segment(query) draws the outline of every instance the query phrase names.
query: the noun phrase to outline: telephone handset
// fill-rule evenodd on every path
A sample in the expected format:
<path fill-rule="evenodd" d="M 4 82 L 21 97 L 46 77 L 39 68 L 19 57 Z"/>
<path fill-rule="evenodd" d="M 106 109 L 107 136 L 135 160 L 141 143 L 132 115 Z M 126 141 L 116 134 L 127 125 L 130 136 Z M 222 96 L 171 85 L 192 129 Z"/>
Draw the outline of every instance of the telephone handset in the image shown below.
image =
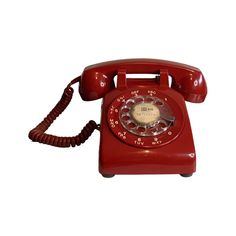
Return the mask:
<path fill-rule="evenodd" d="M 99 130 L 101 134 L 99 156 L 99 171 L 105 177 L 111 177 L 117 174 L 180 174 L 183 176 L 191 176 L 196 169 L 196 156 L 189 118 L 184 100 L 196 103 L 203 102 L 207 94 L 207 89 L 206 82 L 203 75 L 199 69 L 188 65 L 169 61 L 153 59 L 126 59 L 100 63 L 86 67 L 81 75 L 70 82 L 64 91 L 61 99 L 44 120 L 29 133 L 29 138 L 34 141 L 60 147 L 67 147 L 79 145 L 84 142 L 92 133 L 95 129 Z M 72 84 L 79 82 L 79 92 L 83 100 L 88 101 L 98 99 L 103 97 L 101 124 L 99 125 L 94 121 L 89 121 L 79 134 L 73 137 L 60 137 L 44 133 L 57 117 L 61 114 L 71 101 L 73 93 Z M 154 79 L 137 78 L 127 79 L 126 74 L 154 74 Z M 115 88 L 114 77 L 117 76 L 117 85 Z M 171 85 L 169 85 L 169 75 L 172 79 Z"/>

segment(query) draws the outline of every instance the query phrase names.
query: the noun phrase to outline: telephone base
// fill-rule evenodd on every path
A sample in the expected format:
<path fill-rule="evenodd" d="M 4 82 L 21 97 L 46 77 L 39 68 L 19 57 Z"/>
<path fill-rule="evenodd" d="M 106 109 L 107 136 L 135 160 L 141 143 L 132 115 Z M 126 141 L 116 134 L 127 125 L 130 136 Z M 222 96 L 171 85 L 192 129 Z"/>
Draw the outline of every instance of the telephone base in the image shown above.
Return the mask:
<path fill-rule="evenodd" d="M 180 94 L 169 88 L 163 90 L 155 84 L 149 85 L 144 87 L 138 86 L 129 82 L 130 89 L 124 92 L 123 90 L 115 89 L 104 97 L 102 108 L 102 114 L 100 131 L 101 135 L 99 154 L 99 172 L 103 175 L 109 173 L 109 175 L 130 174 L 180 174 L 184 177 L 190 177 L 196 170 L 196 156 L 190 123 L 185 103 L 183 98 Z M 132 134 L 129 129 L 122 126 L 119 114 L 122 111 L 121 106 L 127 102 L 135 91 L 139 91 L 139 94 L 147 96 L 151 91 L 156 93 L 158 98 L 163 96 L 163 101 L 167 100 L 175 115 L 174 125 L 166 132 L 159 135 L 147 136 L 143 136 L 136 134 Z M 177 136 L 171 136 L 175 131 Z M 125 109 L 124 114 L 128 113 Z M 130 116 L 134 115 L 131 111 Z M 176 127 L 179 127 L 178 131 Z"/>
<path fill-rule="evenodd" d="M 189 174 L 185 173 L 187 174 L 179 174 L 183 177 L 190 177 L 194 174 L 192 173 L 187 173 Z"/>

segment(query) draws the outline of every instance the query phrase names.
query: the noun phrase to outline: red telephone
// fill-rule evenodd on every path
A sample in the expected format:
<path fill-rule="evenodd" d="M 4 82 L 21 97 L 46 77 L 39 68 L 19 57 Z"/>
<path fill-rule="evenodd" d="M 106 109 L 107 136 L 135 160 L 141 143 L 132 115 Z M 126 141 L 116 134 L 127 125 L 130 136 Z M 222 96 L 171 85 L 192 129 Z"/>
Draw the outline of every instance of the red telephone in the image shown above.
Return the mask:
<path fill-rule="evenodd" d="M 38 142 L 60 147 L 68 147 L 78 145 L 84 142 L 92 133 L 96 129 L 100 130 L 101 134 L 99 157 L 99 171 L 105 177 L 111 177 L 117 174 L 180 174 L 185 177 L 191 176 L 196 169 L 196 157 L 190 123 L 184 100 L 196 103 L 203 102 L 207 94 L 207 89 L 206 82 L 203 75 L 199 69 L 191 66 L 174 62 L 154 59 L 127 59 L 100 63 L 86 67 L 81 75 L 70 82 L 64 92 L 61 99 L 45 119 L 29 133 L 29 138 Z M 98 99 L 103 97 L 101 121 L 101 125 L 97 125 L 95 121 L 89 121 L 87 125 L 82 129 L 81 133 L 73 137 L 62 137 L 46 134 L 45 132 L 56 118 L 61 114 L 70 102 L 73 92 L 71 85 L 79 81 L 79 92 L 83 100 L 88 101 Z M 155 78 L 151 79 L 138 78 L 132 79 L 127 79 L 125 74 L 135 74 L 156 74 Z M 117 74 L 117 86 L 114 85 L 114 78 Z M 172 82 L 170 87 L 168 77 L 172 76 Z"/>

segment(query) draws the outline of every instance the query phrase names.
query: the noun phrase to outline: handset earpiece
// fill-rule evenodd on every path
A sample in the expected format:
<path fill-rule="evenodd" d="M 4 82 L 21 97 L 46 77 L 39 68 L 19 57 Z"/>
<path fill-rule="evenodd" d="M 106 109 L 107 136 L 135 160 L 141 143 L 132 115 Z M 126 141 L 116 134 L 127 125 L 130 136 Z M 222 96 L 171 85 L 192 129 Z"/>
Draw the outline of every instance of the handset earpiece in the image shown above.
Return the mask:
<path fill-rule="evenodd" d="M 188 71 L 188 73 L 186 74 L 179 75 L 177 80 L 173 78 L 171 87 L 182 94 L 185 100 L 191 102 L 196 103 L 200 103 L 204 101 L 207 94 L 207 87 L 206 82 L 203 75 L 200 70 L 197 69 L 193 71 Z"/>
<path fill-rule="evenodd" d="M 81 98 L 85 101 L 89 101 L 99 99 L 105 96 L 105 94 L 109 92 L 110 90 L 114 88 L 114 84 L 113 77 L 116 75 L 110 74 L 105 74 L 102 72 L 98 70 L 88 67 L 84 69 L 84 71 L 81 76 L 81 79 L 79 87 L 79 92 L 81 96 Z"/>

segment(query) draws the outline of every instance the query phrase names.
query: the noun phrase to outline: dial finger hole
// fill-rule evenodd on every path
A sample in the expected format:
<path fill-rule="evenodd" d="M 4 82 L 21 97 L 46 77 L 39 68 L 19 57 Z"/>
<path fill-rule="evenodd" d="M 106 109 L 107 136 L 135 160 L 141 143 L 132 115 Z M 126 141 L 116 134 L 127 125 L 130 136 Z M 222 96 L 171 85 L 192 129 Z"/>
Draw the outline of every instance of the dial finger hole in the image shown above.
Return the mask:
<path fill-rule="evenodd" d="M 147 102 L 151 102 L 149 103 L 154 102 L 154 98 L 150 97 L 148 97 L 144 100 Z"/>
<path fill-rule="evenodd" d="M 128 100 L 126 103 L 127 106 L 130 107 L 134 105 L 135 104 L 134 100 Z"/>
<path fill-rule="evenodd" d="M 131 118 L 127 115 L 123 115 L 125 116 L 122 116 L 122 120 L 125 121 L 129 120 Z"/>
<path fill-rule="evenodd" d="M 139 103 L 144 101 L 144 98 L 142 97 L 138 97 L 136 98 L 135 99 L 135 103 Z"/>
<path fill-rule="evenodd" d="M 127 113 L 131 110 L 127 107 L 123 107 L 125 108 L 122 108 L 121 112 L 123 113 Z"/>
<path fill-rule="evenodd" d="M 132 129 L 136 127 L 136 125 L 132 122 L 131 122 L 126 126 L 130 129 Z"/>
<path fill-rule="evenodd" d="M 167 126 L 166 122 L 162 121 L 159 122 L 159 126 L 161 129 L 165 129 Z"/>
<path fill-rule="evenodd" d="M 138 126 L 137 131 L 141 133 L 145 132 L 146 129 L 143 127 L 139 127 Z"/>
<path fill-rule="evenodd" d="M 162 106 L 163 104 L 163 102 L 159 100 L 158 100 L 154 103 L 158 106 Z"/>

